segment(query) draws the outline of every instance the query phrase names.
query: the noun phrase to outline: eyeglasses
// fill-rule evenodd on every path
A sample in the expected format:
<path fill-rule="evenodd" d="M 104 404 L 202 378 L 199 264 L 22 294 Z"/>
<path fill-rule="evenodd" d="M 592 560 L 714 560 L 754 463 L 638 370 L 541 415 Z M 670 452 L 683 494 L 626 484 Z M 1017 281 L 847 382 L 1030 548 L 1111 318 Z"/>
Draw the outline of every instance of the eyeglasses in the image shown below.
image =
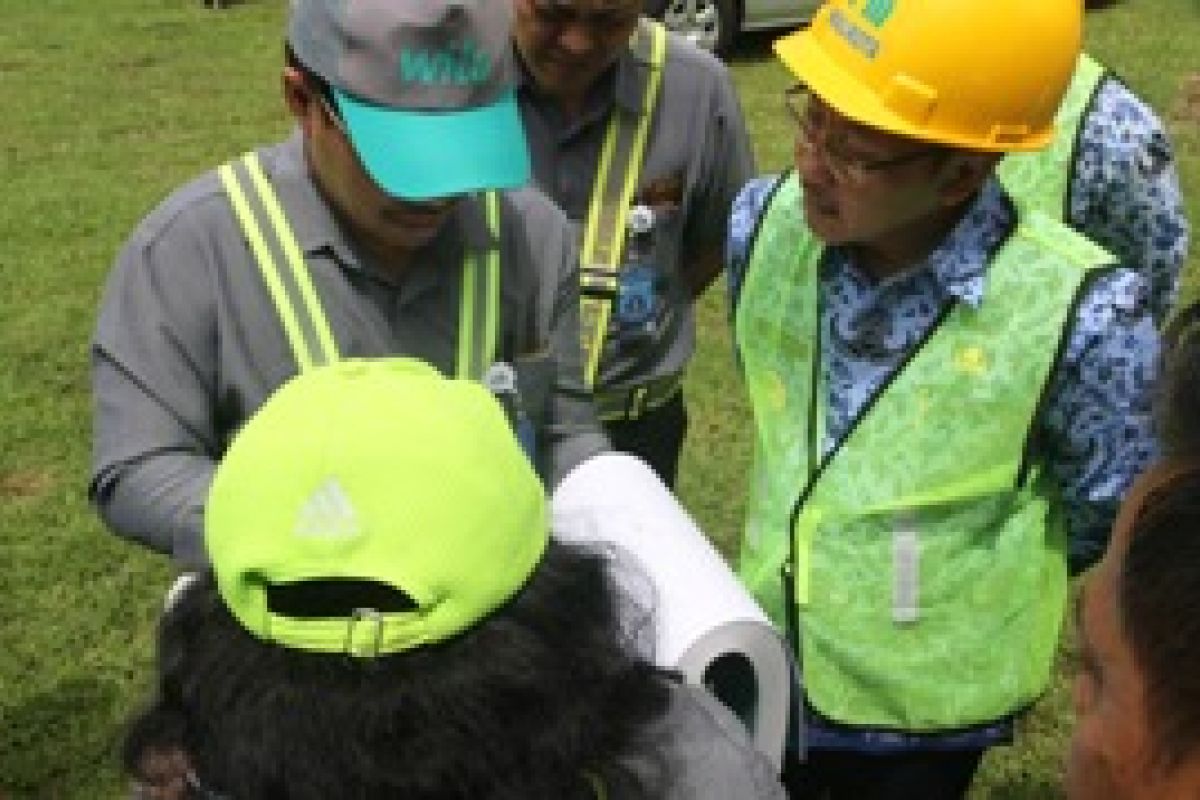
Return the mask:
<path fill-rule="evenodd" d="M 534 15 L 540 24 L 549 28 L 559 29 L 577 25 L 601 36 L 622 33 L 634 26 L 640 14 L 639 6 L 626 3 L 616 7 L 608 7 L 601 10 L 583 11 L 575 7 L 572 3 L 561 0 L 531 0 L 530 5 Z"/>
<path fill-rule="evenodd" d="M 834 113 L 803 84 L 797 84 L 784 91 L 785 106 L 797 125 L 796 147 L 798 152 L 809 158 L 821 157 L 829 171 L 838 183 L 863 184 L 868 180 L 871 173 L 910 163 L 943 153 L 943 148 L 932 146 L 891 157 L 872 158 L 854 153 L 846 131 L 831 131 L 831 121 Z"/>

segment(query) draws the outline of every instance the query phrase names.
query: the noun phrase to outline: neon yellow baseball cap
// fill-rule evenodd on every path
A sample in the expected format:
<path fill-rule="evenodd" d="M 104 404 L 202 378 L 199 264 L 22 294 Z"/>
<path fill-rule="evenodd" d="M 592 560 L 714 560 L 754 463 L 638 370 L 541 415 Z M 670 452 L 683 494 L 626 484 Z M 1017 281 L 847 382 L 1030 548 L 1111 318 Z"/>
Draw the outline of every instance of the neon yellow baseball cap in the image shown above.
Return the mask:
<path fill-rule="evenodd" d="M 500 405 L 484 387 L 473 381 L 447 379 L 424 362 L 408 359 L 346 360 L 307 371 L 284 384 L 241 429 L 217 468 L 205 511 L 205 540 L 219 592 L 235 618 L 256 637 L 299 650 L 369 656 L 394 653 L 452 638 L 500 607 L 523 586 L 539 562 L 549 538 L 545 490 L 521 448 Z"/>

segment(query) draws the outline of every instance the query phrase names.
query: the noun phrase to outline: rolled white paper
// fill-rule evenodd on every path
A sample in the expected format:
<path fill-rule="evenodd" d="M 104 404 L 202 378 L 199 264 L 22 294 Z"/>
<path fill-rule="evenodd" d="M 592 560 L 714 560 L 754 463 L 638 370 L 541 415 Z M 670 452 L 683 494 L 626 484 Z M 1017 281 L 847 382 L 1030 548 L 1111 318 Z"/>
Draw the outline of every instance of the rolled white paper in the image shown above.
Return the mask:
<path fill-rule="evenodd" d="M 618 548 L 632 556 L 652 586 L 655 636 L 654 659 L 658 665 L 679 670 L 693 683 L 704 683 L 707 668 L 724 655 L 739 654 L 753 665 L 755 707 L 741 716 L 751 730 L 756 746 L 778 766 L 781 762 L 791 684 L 791 664 L 785 642 L 721 556 L 680 503 L 643 461 L 627 454 L 607 453 L 588 459 L 570 472 L 554 491 L 551 501 L 554 534 L 562 540 Z M 625 585 L 625 589 L 637 599 L 646 587 Z M 719 686 L 708 685 L 723 701 Z M 616 570 L 618 581 L 628 577 Z"/>

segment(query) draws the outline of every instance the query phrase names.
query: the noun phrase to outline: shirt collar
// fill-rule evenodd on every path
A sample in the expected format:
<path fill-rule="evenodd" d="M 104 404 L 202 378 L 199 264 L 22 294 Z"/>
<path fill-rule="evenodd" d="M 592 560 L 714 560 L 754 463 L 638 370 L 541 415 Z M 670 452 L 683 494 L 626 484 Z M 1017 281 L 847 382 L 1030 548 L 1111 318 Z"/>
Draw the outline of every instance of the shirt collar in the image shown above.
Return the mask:
<path fill-rule="evenodd" d="M 992 258 L 1014 229 L 1017 221 L 1014 207 L 996 177 L 990 177 L 953 230 L 927 258 L 923 268 L 928 269 L 947 296 L 954 297 L 977 309 L 982 302 L 986 288 L 986 270 Z"/>
<path fill-rule="evenodd" d="M 639 116 L 644 106 L 644 96 L 649 86 L 646 73 L 651 69 L 650 63 L 636 56 L 630 47 L 624 47 L 616 62 L 616 76 L 614 86 L 614 102 L 625 111 Z"/>

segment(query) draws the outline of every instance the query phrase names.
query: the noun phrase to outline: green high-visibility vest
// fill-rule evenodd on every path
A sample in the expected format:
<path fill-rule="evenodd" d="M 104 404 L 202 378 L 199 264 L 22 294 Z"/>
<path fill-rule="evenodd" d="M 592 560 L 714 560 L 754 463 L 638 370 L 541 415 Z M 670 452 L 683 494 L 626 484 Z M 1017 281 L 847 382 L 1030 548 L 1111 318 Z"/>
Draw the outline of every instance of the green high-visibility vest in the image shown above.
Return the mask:
<path fill-rule="evenodd" d="M 1103 79 L 1107 73 L 1103 66 L 1086 54 L 1081 54 L 1069 88 L 1056 114 L 1054 138 L 1048 146 L 1038 151 L 1010 153 L 997 166 L 997 175 L 1017 206 L 1026 212 L 1038 210 L 1059 221 L 1067 221 L 1069 214 L 1069 192 L 1081 123 L 1089 108 Z"/>
<path fill-rule="evenodd" d="M 818 300 L 822 245 L 801 220 L 801 189 L 793 174 L 779 184 L 755 238 L 734 329 L 754 413 L 757 448 L 739 574 L 776 623 L 789 629 L 798 648 L 807 696 L 818 712 L 845 724 L 933 732 L 994 720 L 1031 702 L 1047 684 L 1067 593 L 1065 534 L 1053 480 L 1030 447 L 1034 422 L 1074 307 L 1089 271 L 1112 260 L 1101 248 L 1042 214 L 1023 219 L 987 266 L 987 295 L 978 309 L 949 300 L 930 335 L 871 401 L 836 449 L 823 456 L 824 394 Z"/>
<path fill-rule="evenodd" d="M 304 256 L 282 206 L 255 152 L 251 151 L 237 161 L 220 166 L 218 174 L 270 294 L 300 371 L 336 361 L 341 358 L 332 331 L 311 279 Z M 466 253 L 463 262 L 455 377 L 480 380 L 495 358 L 499 321 L 500 269 L 499 246 L 499 201 L 495 191 L 484 194 L 487 223 L 492 236 L 492 246 L 484 253 Z"/>
<path fill-rule="evenodd" d="M 581 308 L 580 325 L 581 347 L 584 358 L 584 375 L 589 387 L 594 385 L 613 304 L 617 293 L 626 233 L 627 216 L 640 173 L 649 130 L 657 100 L 666 54 L 666 31 L 661 23 L 642 17 L 630 40 L 630 48 L 637 59 L 646 65 L 644 82 L 641 87 L 642 103 L 638 113 L 634 114 L 619 108 L 614 108 L 601 150 L 580 251 Z"/>

